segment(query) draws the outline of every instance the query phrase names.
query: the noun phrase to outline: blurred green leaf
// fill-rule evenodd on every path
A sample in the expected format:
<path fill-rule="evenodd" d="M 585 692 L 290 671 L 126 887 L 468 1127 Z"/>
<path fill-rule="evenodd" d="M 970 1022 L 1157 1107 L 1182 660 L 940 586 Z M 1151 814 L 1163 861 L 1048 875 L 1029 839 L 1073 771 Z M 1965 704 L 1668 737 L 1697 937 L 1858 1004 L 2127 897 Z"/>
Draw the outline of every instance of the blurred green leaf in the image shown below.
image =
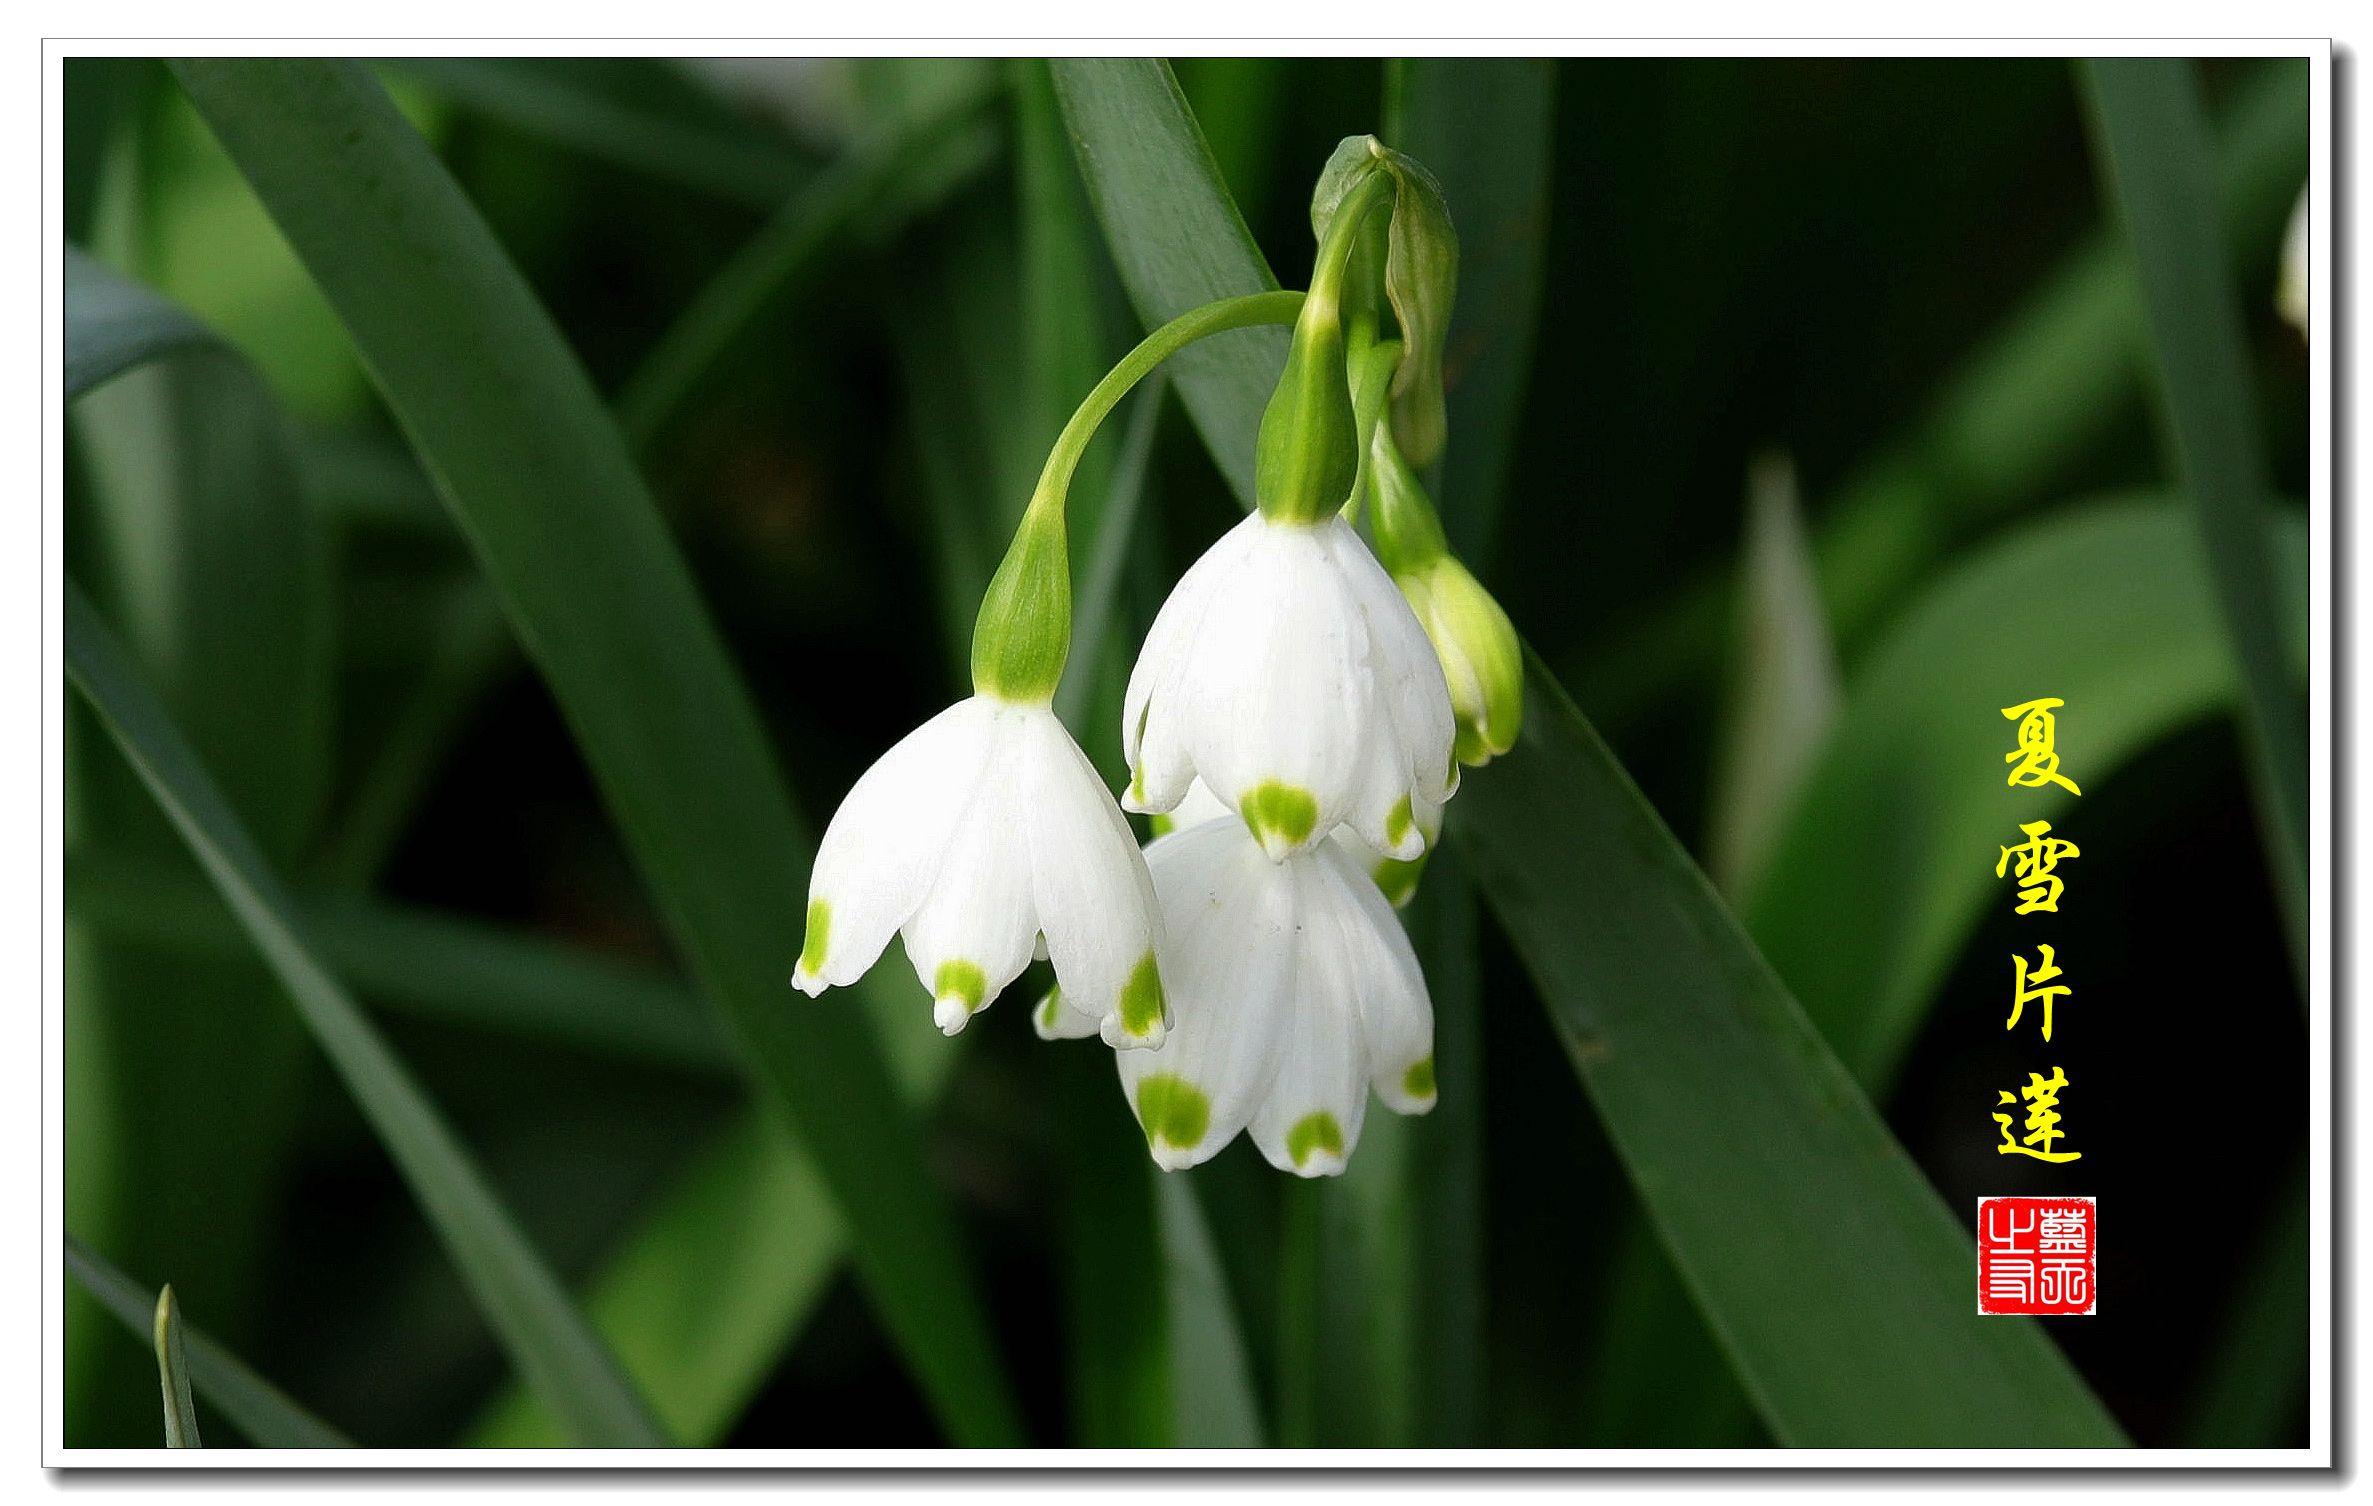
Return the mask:
<path fill-rule="evenodd" d="M 251 366 L 184 311 L 69 246 L 66 257 L 64 338 L 67 384 L 92 474 L 96 556 L 105 590 L 139 656 L 158 673 L 168 701 L 211 763 L 222 768 L 232 801 L 275 854 L 288 855 L 309 830 L 326 771 L 330 710 L 330 569 L 326 539 L 303 490 L 285 421 Z"/>
<path fill-rule="evenodd" d="M 482 578 L 471 574 L 455 580 L 432 609 L 436 620 L 430 651 L 371 750 L 321 845 L 313 869 L 329 884 L 361 889 L 372 881 L 395 848 L 466 719 L 505 671 L 518 666 L 519 646 L 497 598 Z"/>
<path fill-rule="evenodd" d="M 1460 236 L 1459 288 L 1446 360 L 1450 434 L 1433 486 L 1445 530 L 1462 559 L 1485 578 L 1529 372 L 1548 228 L 1555 64 L 1549 60 L 1429 57 L 1390 59 L 1385 66 L 1384 138 L 1435 173 Z M 1405 918 L 1428 980 L 1435 1016 L 1436 1108 L 1405 1134 L 1407 1203 L 1386 1196 L 1368 1200 L 1381 1266 L 1403 1283 L 1398 1314 L 1383 1333 L 1383 1437 L 1389 1442 L 1460 1447 L 1484 1442 L 1484 1073 L 1477 901 L 1454 851 L 1435 855 Z"/>
<path fill-rule="evenodd" d="M 1794 1446 L 2121 1446 L 2123 1434 L 2036 1322 L 1976 1315 L 1969 1293 L 1971 1242 L 1707 883 L 1553 679 L 1535 663 L 1528 678 L 1526 724 L 1515 751 L 1470 775 L 1446 815 L 1467 863 L 1528 967 L 1622 1161 L 1682 1274 L 1776 1436 Z"/>
<path fill-rule="evenodd" d="M 1278 285 L 1243 222 L 1167 64 L 1157 59 L 1072 59 L 1050 62 L 1079 166 L 1109 250 L 1138 315 L 1148 330 L 1214 300 L 1276 289 Z M 1169 371 L 1212 456 L 1242 505 L 1252 506 L 1254 448 L 1262 413 L 1283 369 L 1289 335 L 1281 328 L 1238 331 L 1201 342 L 1174 358 Z"/>
<path fill-rule="evenodd" d="M 2242 1276 L 2239 1294 L 2216 1331 L 2199 1393 L 2192 1399 L 2182 1436 L 2182 1446 L 2197 1448 L 2270 1448 L 2290 1445 L 2297 1418 L 2307 1403 L 2311 1360 L 2311 1207 L 2306 1164 L 2300 1162 L 2276 1192 L 2271 1225 L 2260 1233 Z"/>
<path fill-rule="evenodd" d="M 582 1443 L 595 1446 L 656 1446 L 666 1442 L 639 1395 L 488 1188 L 467 1153 L 365 1016 L 326 967 L 263 855 L 96 609 L 70 582 L 65 605 L 68 674 L 91 702 L 257 944 L 401 1171 L 521 1372 Z"/>
<path fill-rule="evenodd" d="M 1757 458 L 1750 470 L 1739 588 L 1737 667 L 1723 722 L 1707 821 L 1708 872 L 1719 890 L 1735 903 L 1747 879 L 1761 868 L 1798 789 L 1838 712 L 1839 675 L 1797 494 L 1793 462 L 1775 451 Z"/>
<path fill-rule="evenodd" d="M 388 65 L 417 79 L 464 107 L 584 155 L 761 210 L 772 210 L 805 184 L 816 169 L 790 141 L 743 124 L 710 103 L 689 82 L 672 79 L 664 63 L 650 59 L 436 57 L 388 60 Z M 632 78 L 604 80 L 604 74 L 631 69 Z"/>
<path fill-rule="evenodd" d="M 742 685 L 618 433 L 562 339 L 458 188 L 362 69 L 313 61 L 178 61 L 175 70 L 347 323 L 383 391 L 466 532 L 560 703 L 702 991 L 720 1005 L 764 1104 L 788 1116 L 835 1193 L 872 1299 L 952 1437 L 970 1445 L 1018 1443 L 1022 1431 L 953 1227 L 926 1167 L 920 1130 L 900 1104 L 876 1039 L 843 999 L 812 1005 L 787 997 L 811 849 Z M 879 984 L 860 996 L 887 1002 Z"/>
<path fill-rule="evenodd" d="M 1264 1445 L 1259 1409 L 1230 1287 L 1191 1174 L 1173 1173 L 1153 1177 L 1163 1256 L 1175 1413 L 1175 1444 L 1181 1447 L 1250 1448 Z"/>
<path fill-rule="evenodd" d="M 1450 412 L 1449 438 L 1434 487 L 1453 548 L 1486 579 L 1504 481 L 1529 375 L 1548 231 L 1556 64 L 1551 58 L 1394 58 L 1387 63 L 1384 138 L 1431 169 L 1444 192 L 1460 243 L 1459 287 L 1445 363 Z"/>
<path fill-rule="evenodd" d="M 169 1448 L 197 1448 L 203 1445 L 191 1389 L 184 1330 L 170 1282 L 161 1289 L 153 1312 L 153 1337 L 158 1366 L 164 1418 L 165 1445 Z"/>
<path fill-rule="evenodd" d="M 70 402 L 117 374 L 158 356 L 187 351 L 225 349 L 220 339 L 180 308 L 110 269 L 71 243 L 63 249 L 63 293 L 64 397 Z"/>
<path fill-rule="evenodd" d="M 2106 227 L 2078 246 L 1948 372 L 1907 438 L 1870 459 L 1828 499 L 1813 499 L 1814 544 L 1832 631 L 1850 666 L 1869 635 L 1957 537 L 2022 505 L 2040 503 L 2131 406 L 2147 366 L 2146 316 L 2133 262 Z M 2304 59 L 2268 59 L 2241 81 L 2216 130 L 2224 233 L 2242 265 L 2270 262 L 2307 164 L 2308 78 Z M 1671 608 L 1648 616 L 1593 658 L 1582 687 L 1603 721 L 1635 718 L 1655 699 L 1711 683 L 1727 624 L 1728 581 L 1710 571 L 1676 592 Z"/>
<path fill-rule="evenodd" d="M 195 1326 L 183 1324 L 182 1333 L 188 1355 L 188 1382 L 258 1446 L 272 1448 L 351 1448 L 352 1440 L 302 1407 Z M 71 1233 L 65 1235 L 64 1256 L 67 1271 L 136 1337 L 148 1337 L 157 1304 L 144 1289 Z"/>
<path fill-rule="evenodd" d="M 2199 530 L 2238 674 L 2249 769 L 2298 975 L 2307 976 L 2308 941 L 2308 697 L 2284 661 L 2285 622 L 2274 556 L 2275 517 L 2245 335 L 2219 221 L 2215 162 L 2189 59 L 2167 57 L 2092 59 L 2085 64 L 2100 156 L 2139 266 L 2157 357 L 2156 389 L 2174 445 L 2181 484 L 2197 507 Z"/>
<path fill-rule="evenodd" d="M 916 213 L 985 165 L 995 139 L 977 98 L 965 96 L 934 116 L 893 126 L 835 160 L 786 201 L 679 312 L 621 389 L 616 403 L 620 423 L 637 449 L 646 448 L 677 419 L 735 346 L 761 327 L 840 239 L 870 222 L 877 235 L 887 209 L 901 218 Z"/>
<path fill-rule="evenodd" d="M 330 967 L 373 1002 L 405 1012 L 479 1029 L 495 1029 L 633 1061 L 704 1074 L 730 1073 L 735 1065 L 730 1052 L 690 991 L 665 974 L 612 961 L 576 948 L 462 917 L 366 898 L 337 889 L 297 888 L 291 895 Z M 203 952 L 246 953 L 249 944 L 218 894 L 172 867 L 131 856 L 69 847 L 63 871 L 67 911 L 104 935 Z"/>
<path fill-rule="evenodd" d="M 267 853 L 286 862 L 307 842 L 327 780 L 333 708 L 330 544 L 295 465 L 286 421 L 251 363 L 173 302 L 69 250 L 63 330 L 68 378 L 91 382 L 67 412 L 80 485 L 70 493 L 69 566 L 108 603 L 151 682 Z M 203 962 L 84 934 L 70 1003 L 79 1052 L 66 1134 L 77 1173 L 68 1196 L 75 1224 L 137 1262 L 170 1263 L 180 1287 L 229 1335 L 249 1333 L 263 1301 L 267 1220 L 288 1165 L 288 1130 L 310 1065 L 302 1030 L 251 953 Z M 77 792 L 77 835 L 150 857 L 196 879 L 187 849 L 103 736 L 74 736 L 69 745 Z M 77 1441 L 125 1441 L 154 1435 L 153 1369 L 108 1345 L 93 1352 L 85 1317 L 68 1412 Z M 110 220 L 144 209 L 137 152 L 109 158 Z M 67 719 L 91 732 L 78 704 Z M 107 1103 L 130 1106 L 98 1123 Z"/>
<path fill-rule="evenodd" d="M 2065 700 L 2057 728 L 2066 769 L 2079 785 L 2107 775 L 2151 742 L 2228 701 L 2233 683 L 2194 529 L 2178 503 L 2136 498 L 2064 512 L 2005 536 L 1943 576 L 1872 649 L 1763 871 L 1747 885 L 1738 913 L 1836 1054 L 1872 1093 L 1885 1092 L 1945 972 L 1977 923 L 1985 897 L 2002 889 L 1987 858 L 2022 820 L 2059 817 L 2070 797 L 2055 786 L 2009 793 L 2001 755 L 2014 741 L 1999 709 L 2046 695 Z M 2280 552 L 2291 592 L 2304 592 L 2307 540 L 2301 519 L 2282 520 Z M 2303 595 L 2294 594 L 2286 619 L 2304 626 Z"/>

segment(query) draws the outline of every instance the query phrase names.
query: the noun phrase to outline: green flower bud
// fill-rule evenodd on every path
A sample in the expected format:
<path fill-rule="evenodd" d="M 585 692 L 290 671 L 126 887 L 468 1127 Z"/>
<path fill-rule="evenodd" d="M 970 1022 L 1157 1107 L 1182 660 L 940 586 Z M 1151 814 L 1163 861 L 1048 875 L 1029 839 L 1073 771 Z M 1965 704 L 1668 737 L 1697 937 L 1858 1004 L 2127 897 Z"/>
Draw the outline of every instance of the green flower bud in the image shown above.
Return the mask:
<path fill-rule="evenodd" d="M 1314 229 L 1324 238 L 1353 192 L 1372 175 L 1385 174 L 1395 186 L 1383 283 L 1408 350 L 1392 385 L 1392 423 L 1399 446 L 1412 465 L 1423 469 L 1439 457 L 1447 434 L 1442 368 L 1458 278 L 1459 242 L 1439 184 L 1422 164 L 1368 136 L 1345 138 L 1330 159 L 1314 190 L 1311 213 Z"/>
<path fill-rule="evenodd" d="M 1461 764 L 1480 765 L 1512 748 L 1521 723 L 1523 668 L 1521 643 L 1500 605 L 1449 550 L 1433 505 L 1394 443 L 1387 426 L 1379 424 L 1372 438 L 1369 471 L 1373 529 L 1378 554 L 1433 643 L 1449 689 L 1456 726 L 1454 752 Z"/>
<path fill-rule="evenodd" d="M 1445 553 L 1424 569 L 1394 577 L 1434 646 L 1448 683 L 1456 725 L 1454 752 L 1461 763 L 1480 766 L 1513 746 L 1521 724 L 1523 665 L 1519 640 L 1509 620 L 1494 598 L 1455 557 Z"/>

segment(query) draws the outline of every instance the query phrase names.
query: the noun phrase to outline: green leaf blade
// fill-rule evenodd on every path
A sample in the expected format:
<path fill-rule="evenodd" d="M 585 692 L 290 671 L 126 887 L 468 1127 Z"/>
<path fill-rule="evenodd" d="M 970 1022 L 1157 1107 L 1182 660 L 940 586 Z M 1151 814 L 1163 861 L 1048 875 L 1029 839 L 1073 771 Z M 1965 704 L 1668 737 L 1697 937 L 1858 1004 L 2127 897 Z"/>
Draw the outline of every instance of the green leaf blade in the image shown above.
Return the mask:
<path fill-rule="evenodd" d="M 1203 303 L 1276 289 L 1279 285 L 1249 234 L 1167 64 L 1154 59 L 1057 59 L 1050 66 L 1093 207 L 1133 305 L 1149 331 Z M 1253 457 L 1262 414 L 1284 368 L 1289 336 L 1280 329 L 1235 331 L 1202 343 L 1172 359 L 1170 375 L 1222 473 L 1245 507 L 1253 505 Z"/>
<path fill-rule="evenodd" d="M 297 1403 L 198 1328 L 184 1323 L 181 1328 L 187 1354 L 190 1385 L 229 1418 L 253 1443 L 266 1448 L 352 1448 L 353 1440 Z M 145 1289 L 70 1232 L 65 1236 L 64 1257 L 67 1271 L 135 1336 L 147 1337 L 157 1303 Z"/>
<path fill-rule="evenodd" d="M 280 882 L 110 630 L 78 588 L 69 587 L 65 606 L 67 667 L 255 941 L 414 1191 L 488 1318 L 523 1373 L 581 1442 L 593 1446 L 659 1446 L 666 1441 L 637 1392 L 486 1185 L 469 1157 L 395 1055 L 319 958 Z"/>
<path fill-rule="evenodd" d="M 2066 700 L 2059 724 L 2067 770 L 2081 788 L 2188 720 L 2208 713 L 2232 694 L 2232 671 L 2214 619 L 2211 591 L 2189 522 L 2177 504 L 2144 496 L 2071 510 L 2003 538 L 1940 580 L 1871 651 L 1761 873 L 1740 902 L 1740 915 L 1831 1046 L 1872 1092 L 1884 1092 L 1988 892 L 2000 887 L 1986 858 L 2015 835 L 2001 754 L 2012 745 L 1998 710 L 2043 695 Z M 2048 786 L 2015 805 L 2023 819 L 2056 816 L 2072 797 Z M 2302 579 L 2308 540 L 2297 518 L 2283 525 L 2280 555 Z"/>
<path fill-rule="evenodd" d="M 179 61 L 175 71 L 336 308 L 499 592 L 586 753 L 606 800 L 705 993 L 717 1001 L 764 1102 L 794 1125 L 835 1192 L 871 1295 L 943 1422 L 959 1442 L 990 1447 L 1019 1441 L 1022 1432 L 949 1216 L 926 1169 L 920 1129 L 902 1107 L 877 1040 L 843 998 L 812 1004 L 789 997 L 810 842 L 790 803 L 755 712 L 617 429 L 541 307 L 456 185 L 361 69 L 309 61 Z"/>
<path fill-rule="evenodd" d="M 2295 963 L 2304 977 L 2307 956 L 2308 776 L 2306 696 L 2283 662 L 2285 633 L 2269 518 L 2270 488 L 2242 323 L 2219 224 L 2215 160 L 2188 59 L 2178 58 L 2091 59 L 2085 66 L 2103 159 L 2138 263 L 2161 379 L 2156 388 L 2175 446 L 2184 487 L 2196 505 L 2199 527 L 2243 693 L 2249 762 Z"/>
<path fill-rule="evenodd" d="M 2037 1324 L 1976 1315 L 1972 1244 L 1700 874 L 1556 683 L 1536 662 L 1528 679 L 1528 722 L 1514 753 L 1472 774 L 1447 814 L 1469 866 L 1534 977 L 1578 1071 L 1677 1265 L 1777 1436 L 1794 1446 L 2122 1446 L 2123 1434 Z"/>

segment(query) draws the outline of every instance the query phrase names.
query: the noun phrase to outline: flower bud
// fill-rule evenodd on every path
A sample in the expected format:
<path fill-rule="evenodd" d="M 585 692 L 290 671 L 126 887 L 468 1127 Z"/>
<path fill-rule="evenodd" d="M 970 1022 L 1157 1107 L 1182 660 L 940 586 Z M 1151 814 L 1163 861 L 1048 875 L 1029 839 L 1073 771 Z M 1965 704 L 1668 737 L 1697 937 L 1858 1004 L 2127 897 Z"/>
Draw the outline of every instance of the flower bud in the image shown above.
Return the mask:
<path fill-rule="evenodd" d="M 1454 752 L 1461 763 L 1479 766 L 1512 747 L 1521 722 L 1523 665 L 1521 643 L 1503 609 L 1449 550 L 1434 508 L 1384 426 L 1379 425 L 1371 442 L 1369 477 L 1377 552 L 1433 644 L 1449 689 L 1456 726 Z"/>
<path fill-rule="evenodd" d="M 1455 557 L 1445 553 L 1424 569 L 1394 577 L 1434 645 L 1449 687 L 1456 725 L 1454 752 L 1461 763 L 1479 766 L 1512 748 L 1521 723 L 1523 666 L 1521 647 L 1513 626 L 1494 598 Z"/>

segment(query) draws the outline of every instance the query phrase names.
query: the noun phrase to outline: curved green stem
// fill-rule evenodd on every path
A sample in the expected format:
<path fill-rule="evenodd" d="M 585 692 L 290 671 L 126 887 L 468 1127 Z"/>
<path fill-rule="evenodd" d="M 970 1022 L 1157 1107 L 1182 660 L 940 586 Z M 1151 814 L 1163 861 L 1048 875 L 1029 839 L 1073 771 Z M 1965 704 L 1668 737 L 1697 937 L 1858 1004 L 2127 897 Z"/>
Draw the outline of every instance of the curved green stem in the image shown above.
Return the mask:
<path fill-rule="evenodd" d="M 1060 684 L 1071 641 L 1071 598 L 1065 512 L 1069 487 L 1077 464 L 1100 424 L 1137 382 L 1183 346 L 1210 335 L 1254 325 L 1292 322 L 1305 302 L 1303 292 L 1280 291 L 1218 301 L 1185 313 L 1149 334 L 1096 385 L 1059 434 L 1009 548 L 985 591 L 972 638 L 971 667 L 974 691 L 1018 704 L 1047 704 Z"/>
<path fill-rule="evenodd" d="M 1128 392 L 1160 363 L 1190 343 L 1212 335 L 1255 326 L 1294 323 L 1307 294 L 1297 290 L 1282 290 L 1216 301 L 1187 312 L 1152 331 L 1115 366 L 1084 399 L 1054 443 L 1029 505 L 1034 512 L 1044 503 L 1061 507 L 1077 464 L 1101 423 Z"/>

